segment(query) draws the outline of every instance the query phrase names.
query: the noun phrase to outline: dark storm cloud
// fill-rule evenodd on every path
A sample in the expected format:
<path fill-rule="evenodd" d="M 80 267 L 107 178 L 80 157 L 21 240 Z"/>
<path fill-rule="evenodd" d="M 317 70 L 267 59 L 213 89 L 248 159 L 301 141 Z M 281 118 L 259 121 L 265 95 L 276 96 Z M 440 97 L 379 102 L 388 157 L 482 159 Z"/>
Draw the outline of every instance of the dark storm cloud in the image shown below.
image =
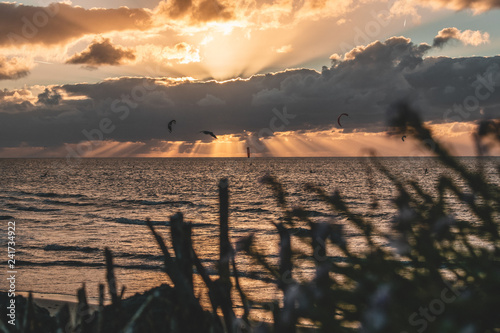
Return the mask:
<path fill-rule="evenodd" d="M 100 40 L 95 40 L 82 52 L 74 55 L 67 60 L 66 63 L 73 64 L 84 64 L 92 67 L 96 67 L 102 65 L 119 65 L 129 60 L 134 60 L 135 56 L 134 51 L 130 49 L 125 49 L 121 47 L 112 45 L 110 39 L 102 39 Z"/>
<path fill-rule="evenodd" d="M 37 103 L 40 103 L 48 106 L 51 105 L 58 105 L 62 99 L 62 96 L 56 91 L 46 88 L 43 93 L 39 93 Z"/>
<path fill-rule="evenodd" d="M 30 145 L 45 146 L 84 141 L 90 138 L 120 141 L 147 142 L 154 140 L 183 141 L 210 140 L 201 130 L 212 130 L 216 135 L 233 134 L 245 140 L 256 133 L 261 137 L 272 135 L 274 131 L 303 131 L 325 129 L 336 126 L 337 116 L 344 112 L 350 114 L 343 122 L 344 132 L 386 131 L 386 113 L 389 105 L 404 98 L 421 110 L 423 120 L 438 123 L 452 121 L 469 121 L 497 117 L 500 100 L 500 57 L 473 57 L 469 58 L 423 57 L 430 46 L 426 44 L 414 44 L 407 38 L 395 37 L 354 49 L 321 73 L 309 69 L 290 70 L 273 74 L 257 75 L 245 80 L 232 80 L 224 83 L 208 82 L 182 82 L 166 79 L 119 78 L 94 84 L 73 84 L 56 87 L 70 96 L 55 107 L 38 106 L 16 114 L 0 112 L 0 131 L 5 139 L 1 141 L 4 146 L 17 146 L 22 142 Z M 172 118 L 177 121 L 175 131 L 168 133 L 167 124 Z M 99 130 L 104 118 L 106 132 Z"/>
<path fill-rule="evenodd" d="M 62 44 L 89 34 L 99 34 L 112 31 L 135 30 L 144 30 L 151 27 L 151 13 L 143 9 L 131 9 L 124 7 L 113 9 L 86 9 L 62 3 L 53 3 L 46 7 L 21 5 L 13 3 L 0 3 L 0 46 L 17 46 L 25 44 L 53 45 Z"/>
<path fill-rule="evenodd" d="M 10 59 L 0 56 L 0 80 L 13 80 L 21 78 L 29 74 L 30 66 L 25 63 L 19 58 L 10 58 Z"/>

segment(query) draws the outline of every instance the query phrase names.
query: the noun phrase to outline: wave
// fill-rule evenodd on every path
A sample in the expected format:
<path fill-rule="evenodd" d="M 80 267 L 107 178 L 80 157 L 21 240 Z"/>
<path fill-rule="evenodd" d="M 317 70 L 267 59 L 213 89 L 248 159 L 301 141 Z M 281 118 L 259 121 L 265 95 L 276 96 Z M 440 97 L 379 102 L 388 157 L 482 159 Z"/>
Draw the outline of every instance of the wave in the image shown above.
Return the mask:
<path fill-rule="evenodd" d="M 94 202 L 78 202 L 59 200 L 54 199 L 77 199 L 88 198 L 88 196 L 81 194 L 70 194 L 51 192 L 30 192 L 21 190 L 21 191 L 4 191 L 11 196 L 0 197 L 8 201 L 32 201 L 36 199 L 28 197 L 33 197 L 44 198 L 43 203 L 55 205 L 74 206 L 91 206 L 97 204 Z M 161 201 L 138 199 L 120 199 L 122 200 L 111 201 L 123 203 L 146 206 L 157 206 L 161 205 L 179 207 L 207 207 L 207 205 L 187 200 L 159 200 Z M 34 211 L 47 211 L 45 210 L 40 210 L 29 208 L 21 209 L 14 207 L 16 209 Z M 109 203 L 112 207 L 116 204 Z"/>
<path fill-rule="evenodd" d="M 270 212 L 269 210 L 260 208 L 249 208 L 245 209 L 233 209 L 236 211 L 240 212 L 257 213 Z"/>
<path fill-rule="evenodd" d="M 89 206 L 96 205 L 93 203 L 84 203 L 76 202 L 64 201 L 48 199 L 46 199 L 42 201 L 47 204 L 59 205 L 72 206 Z"/>
<path fill-rule="evenodd" d="M 93 253 L 102 251 L 102 249 L 100 248 L 81 246 L 68 246 L 56 244 L 49 244 L 44 247 L 43 250 L 48 251 L 70 251 L 88 253 Z M 123 252 L 113 253 L 113 257 L 122 258 L 128 258 L 135 259 L 159 261 L 163 261 L 163 255 L 142 254 L 138 254 Z"/>
<path fill-rule="evenodd" d="M 146 225 L 146 221 L 142 219 L 130 219 L 122 217 L 112 220 L 117 223 L 123 224 L 140 225 Z M 167 225 L 170 223 L 163 221 L 150 221 L 152 225 Z"/>
<path fill-rule="evenodd" d="M 354 200 L 346 200 L 345 203 L 348 206 L 353 206 L 366 205 L 367 203 L 362 201 Z M 347 199 L 349 199 L 348 197 Z"/>
<path fill-rule="evenodd" d="M 139 225 L 146 225 L 146 221 L 142 219 L 132 219 L 121 217 L 116 219 L 111 219 L 111 221 L 122 224 Z M 212 227 L 216 227 L 218 226 L 210 223 L 204 223 L 200 222 L 194 223 L 192 221 L 191 226 L 194 228 Z M 152 225 L 156 225 L 169 226 L 171 222 L 167 221 L 150 221 Z"/>
<path fill-rule="evenodd" d="M 12 209 L 14 209 L 22 211 L 43 212 L 50 212 L 57 211 L 61 211 L 61 209 L 49 208 L 41 208 L 30 206 L 26 206 L 8 203 L 6 206 Z"/>
<path fill-rule="evenodd" d="M 0 199 L 7 201 L 23 201 L 27 199 L 25 198 L 16 197 L 10 196 L 0 196 Z"/>
<path fill-rule="evenodd" d="M 159 261 L 163 262 L 164 258 L 164 256 L 162 255 L 142 254 L 124 253 L 114 253 L 114 257 L 123 258 L 129 258 L 146 260 Z"/>
<path fill-rule="evenodd" d="M 312 210 L 305 210 L 306 215 L 309 217 L 330 217 L 333 215 L 330 213 L 326 213 L 318 211 Z"/>
<path fill-rule="evenodd" d="M 34 196 L 46 198 L 48 197 L 51 198 L 81 198 L 86 197 L 85 195 L 81 194 L 69 194 L 50 192 L 29 192 L 21 190 L 17 190 L 19 191 L 6 191 L 3 193 L 8 193 L 19 196 Z"/>
<path fill-rule="evenodd" d="M 74 260 L 59 261 L 45 262 L 35 262 L 23 260 L 18 260 L 18 266 L 32 266 L 51 267 L 55 266 L 76 267 L 93 267 L 97 268 L 106 266 L 106 264 L 102 262 L 89 262 Z M 132 269 L 147 270 L 162 270 L 163 268 L 162 264 L 152 265 L 145 264 L 133 265 L 129 265 L 113 264 L 114 268 Z"/>
<path fill-rule="evenodd" d="M 52 251 L 73 252 L 90 253 L 103 252 L 102 248 L 83 246 L 71 246 L 56 244 L 49 244 L 43 247 L 35 246 L 27 246 L 24 248 L 31 249 L 42 249 L 46 251 Z M 121 258 L 136 259 L 145 260 L 158 261 L 163 262 L 163 255 L 156 254 L 140 253 L 118 252 L 113 252 L 113 257 L 117 258 Z M 21 253 L 21 251 L 18 252 Z"/>
<path fill-rule="evenodd" d="M 393 214 L 387 213 L 366 213 L 366 216 L 372 218 L 377 218 L 386 217 L 388 218 L 393 216 Z"/>
<path fill-rule="evenodd" d="M 48 244 L 50 245 L 46 245 L 43 249 L 46 251 L 72 251 L 88 253 L 97 252 L 102 250 L 98 248 L 89 247 L 71 246 L 67 246 L 55 244 Z"/>
<path fill-rule="evenodd" d="M 161 205 L 183 206 L 196 206 L 201 207 L 207 205 L 201 204 L 196 204 L 191 201 L 181 200 L 175 200 L 153 201 L 148 200 L 126 199 L 121 199 L 123 200 L 119 200 L 119 202 L 124 202 L 133 204 L 150 206 Z"/>
<path fill-rule="evenodd" d="M 85 195 L 81 194 L 64 194 L 52 192 L 37 192 L 39 193 L 34 193 L 32 194 L 39 197 L 50 198 L 81 198 L 86 197 Z"/>

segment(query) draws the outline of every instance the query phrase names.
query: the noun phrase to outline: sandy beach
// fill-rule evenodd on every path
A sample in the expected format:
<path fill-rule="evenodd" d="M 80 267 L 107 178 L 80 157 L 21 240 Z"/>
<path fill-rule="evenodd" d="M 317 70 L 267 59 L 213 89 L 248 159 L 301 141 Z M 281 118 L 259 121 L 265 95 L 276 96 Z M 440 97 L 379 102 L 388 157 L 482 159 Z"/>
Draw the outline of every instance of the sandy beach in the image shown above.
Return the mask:
<path fill-rule="evenodd" d="M 33 302 L 37 305 L 48 310 L 51 316 L 55 316 L 62 307 L 66 304 L 68 305 L 71 314 L 74 314 L 78 304 L 76 294 L 74 296 L 51 294 L 47 294 L 33 293 Z M 91 312 L 98 309 L 98 303 L 91 300 L 89 300 L 89 305 Z M 29 294 L 26 292 L 17 293 L 27 298 Z"/>

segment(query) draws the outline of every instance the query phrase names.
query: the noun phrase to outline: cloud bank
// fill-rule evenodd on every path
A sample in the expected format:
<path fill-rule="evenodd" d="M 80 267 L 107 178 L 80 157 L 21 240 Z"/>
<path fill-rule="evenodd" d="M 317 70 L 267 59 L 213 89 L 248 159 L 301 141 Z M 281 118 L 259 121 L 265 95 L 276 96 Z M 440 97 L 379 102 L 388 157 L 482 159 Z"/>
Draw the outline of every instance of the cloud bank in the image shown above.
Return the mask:
<path fill-rule="evenodd" d="M 212 25 L 204 26 L 212 22 L 223 23 L 232 22 L 233 26 L 263 29 L 283 26 L 307 19 L 317 20 L 326 17 L 338 17 L 358 7 L 353 0 L 346 1 L 336 0 L 310 1 L 299 2 L 290 0 L 275 0 L 271 1 L 253 0 L 173 0 L 160 2 L 154 10 L 123 7 L 110 9 L 104 8 L 96 8 L 88 9 L 64 3 L 53 3 L 47 6 L 32 6 L 14 3 L 0 3 L 0 31 L 5 32 L 0 35 L 0 47 L 19 47 L 25 45 L 39 45 L 43 46 L 64 45 L 83 37 L 127 30 L 140 31 L 159 29 L 185 30 L 188 26 L 205 29 L 215 27 Z"/>
<path fill-rule="evenodd" d="M 160 20 L 165 19 L 179 21 L 192 26 L 200 26 L 208 22 L 233 22 L 235 26 L 253 27 L 259 29 L 274 28 L 293 24 L 306 19 L 316 20 L 327 17 L 339 17 L 357 8 L 359 4 L 352 0 L 333 0 L 311 1 L 277 0 L 266 1 L 262 0 L 175 0 L 171 1 L 161 1 L 155 11 L 155 19 Z"/>
<path fill-rule="evenodd" d="M 0 121 L 1 145 L 5 147 L 30 146 L 59 146 L 65 143 L 76 143 L 93 138 L 122 142 L 180 141 L 191 142 L 212 140 L 198 131 L 211 130 L 218 136 L 228 135 L 244 142 L 256 136 L 265 137 L 279 132 L 294 131 L 302 133 L 335 129 L 338 115 L 345 112 L 350 116 L 343 121 L 343 133 L 382 132 L 386 130 L 386 111 L 393 102 L 405 99 L 421 111 L 423 120 L 434 123 L 464 122 L 497 117 L 500 104 L 500 94 L 495 93 L 500 87 L 500 57 L 435 58 L 423 56 L 432 47 L 427 44 L 415 44 L 404 37 L 393 37 L 383 42 L 378 41 L 363 47 L 357 47 L 334 61 L 330 68 L 324 67 L 321 73 L 306 69 L 289 70 L 272 74 L 256 75 L 248 79 L 237 79 L 224 82 L 186 80 L 163 78 L 127 78 L 111 79 L 95 84 L 71 84 L 52 87 L 52 92 L 45 91 L 34 105 L 32 96 L 18 96 L 15 101 L 1 101 Z M 177 121 L 175 130 L 169 134 L 166 125 L 172 118 Z M 103 126 L 107 129 L 98 136 L 96 130 Z M 64 98 L 57 98 L 53 91 L 58 91 Z M 5 97 L 13 94 L 4 90 Z M 331 135 L 338 135 L 339 128 Z"/>
<path fill-rule="evenodd" d="M 63 3 L 53 3 L 46 7 L 38 6 L 29 6 L 13 3 L 0 3 L 0 32 L 0 46 L 7 47 L 11 46 L 18 47 L 24 45 L 39 45 L 46 46 L 64 44 L 87 35 L 101 34 L 114 31 L 137 30 L 141 31 L 151 28 L 151 12 L 144 9 L 131 9 L 124 7 L 113 9 L 105 9 L 101 8 L 87 9 L 76 7 Z"/>

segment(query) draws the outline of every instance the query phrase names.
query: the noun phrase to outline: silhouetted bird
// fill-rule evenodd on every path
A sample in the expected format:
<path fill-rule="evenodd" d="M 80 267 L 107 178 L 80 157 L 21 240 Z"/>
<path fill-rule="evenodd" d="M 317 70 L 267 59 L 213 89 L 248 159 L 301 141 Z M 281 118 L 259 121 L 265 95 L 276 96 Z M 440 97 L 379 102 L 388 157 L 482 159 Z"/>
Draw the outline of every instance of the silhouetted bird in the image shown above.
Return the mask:
<path fill-rule="evenodd" d="M 176 124 L 176 120 L 171 120 L 168 124 L 167 126 L 170 133 L 172 132 L 172 125 L 175 124 Z"/>
<path fill-rule="evenodd" d="M 216 136 L 213 132 L 204 130 L 199 132 L 201 133 L 212 136 L 213 137 L 216 139 L 218 138 Z"/>
<path fill-rule="evenodd" d="M 426 167 L 425 169 L 425 173 L 423 174 L 427 174 L 428 173 L 428 169 Z"/>

